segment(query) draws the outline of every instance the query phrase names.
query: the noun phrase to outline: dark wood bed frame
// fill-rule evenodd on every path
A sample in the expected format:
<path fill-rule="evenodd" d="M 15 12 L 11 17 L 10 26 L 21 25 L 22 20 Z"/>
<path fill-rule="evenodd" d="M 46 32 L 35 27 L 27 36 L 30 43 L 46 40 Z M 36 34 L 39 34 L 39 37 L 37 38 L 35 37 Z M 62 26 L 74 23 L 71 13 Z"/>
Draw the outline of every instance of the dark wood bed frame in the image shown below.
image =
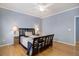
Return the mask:
<path fill-rule="evenodd" d="M 19 28 L 19 42 L 26 50 L 27 48 L 27 55 L 31 56 L 35 55 L 40 52 L 41 52 L 46 49 L 50 47 L 52 47 L 53 43 L 53 40 L 54 34 L 47 35 L 43 36 L 38 36 L 40 37 L 33 38 L 33 44 L 30 42 L 28 42 L 28 48 L 24 47 L 21 43 L 20 40 L 22 36 L 27 37 L 29 36 L 25 36 L 25 32 L 28 31 L 28 32 L 32 32 L 33 35 L 35 35 L 35 31 L 34 28 Z"/>

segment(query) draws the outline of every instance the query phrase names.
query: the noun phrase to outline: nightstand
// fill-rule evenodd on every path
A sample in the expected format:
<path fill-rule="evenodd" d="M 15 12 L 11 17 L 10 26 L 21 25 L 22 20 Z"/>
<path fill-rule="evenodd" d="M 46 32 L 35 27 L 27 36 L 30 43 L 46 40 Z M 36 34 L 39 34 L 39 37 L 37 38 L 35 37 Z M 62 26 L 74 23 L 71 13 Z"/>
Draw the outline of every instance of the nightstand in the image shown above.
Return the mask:
<path fill-rule="evenodd" d="M 19 44 L 19 36 L 14 36 L 14 45 Z"/>

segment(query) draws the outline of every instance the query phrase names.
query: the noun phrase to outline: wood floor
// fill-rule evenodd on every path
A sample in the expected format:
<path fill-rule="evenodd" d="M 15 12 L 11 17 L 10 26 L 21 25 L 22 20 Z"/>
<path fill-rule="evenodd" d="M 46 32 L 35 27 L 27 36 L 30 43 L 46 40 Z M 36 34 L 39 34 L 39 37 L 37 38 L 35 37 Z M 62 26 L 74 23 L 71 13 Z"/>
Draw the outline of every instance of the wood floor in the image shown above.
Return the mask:
<path fill-rule="evenodd" d="M 79 49 L 76 48 L 76 47 L 63 44 L 62 43 L 54 42 L 54 45 L 51 47 L 50 47 L 44 51 L 36 55 L 37 56 L 76 56 L 77 55 L 78 57 L 79 53 Z M 26 52 L 27 54 L 27 52 L 21 45 L 17 44 L 8 46 L 0 47 L 0 56 L 27 56 Z"/>

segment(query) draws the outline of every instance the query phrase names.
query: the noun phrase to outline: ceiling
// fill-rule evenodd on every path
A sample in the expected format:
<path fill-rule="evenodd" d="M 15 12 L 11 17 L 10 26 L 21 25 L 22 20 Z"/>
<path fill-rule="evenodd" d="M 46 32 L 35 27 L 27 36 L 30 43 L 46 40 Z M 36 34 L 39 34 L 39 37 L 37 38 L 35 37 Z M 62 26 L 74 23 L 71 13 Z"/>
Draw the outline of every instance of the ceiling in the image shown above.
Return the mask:
<path fill-rule="evenodd" d="M 78 7 L 79 5 L 78 3 L 0 3 L 0 7 L 3 8 L 7 9 L 18 12 L 30 15 L 38 17 L 43 18 L 47 17 L 51 15 L 54 15 L 60 12 L 71 8 Z M 46 9 L 44 11 L 40 11 L 39 6 L 42 6 Z"/>

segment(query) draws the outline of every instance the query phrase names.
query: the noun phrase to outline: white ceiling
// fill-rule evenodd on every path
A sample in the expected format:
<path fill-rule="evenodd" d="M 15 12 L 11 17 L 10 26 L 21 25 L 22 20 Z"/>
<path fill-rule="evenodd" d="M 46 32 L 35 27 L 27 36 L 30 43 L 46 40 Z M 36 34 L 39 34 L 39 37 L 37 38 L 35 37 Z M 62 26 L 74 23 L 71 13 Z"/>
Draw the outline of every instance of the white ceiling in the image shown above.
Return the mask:
<path fill-rule="evenodd" d="M 79 5 L 78 3 L 0 3 L 0 7 L 3 8 L 4 8 L 14 11 L 26 14 L 38 17 L 43 18 L 44 18 L 48 16 L 53 15 L 60 12 L 71 8 L 78 7 Z M 45 11 L 41 12 L 39 9 L 39 5 L 41 5 L 45 7 L 46 8 Z"/>

